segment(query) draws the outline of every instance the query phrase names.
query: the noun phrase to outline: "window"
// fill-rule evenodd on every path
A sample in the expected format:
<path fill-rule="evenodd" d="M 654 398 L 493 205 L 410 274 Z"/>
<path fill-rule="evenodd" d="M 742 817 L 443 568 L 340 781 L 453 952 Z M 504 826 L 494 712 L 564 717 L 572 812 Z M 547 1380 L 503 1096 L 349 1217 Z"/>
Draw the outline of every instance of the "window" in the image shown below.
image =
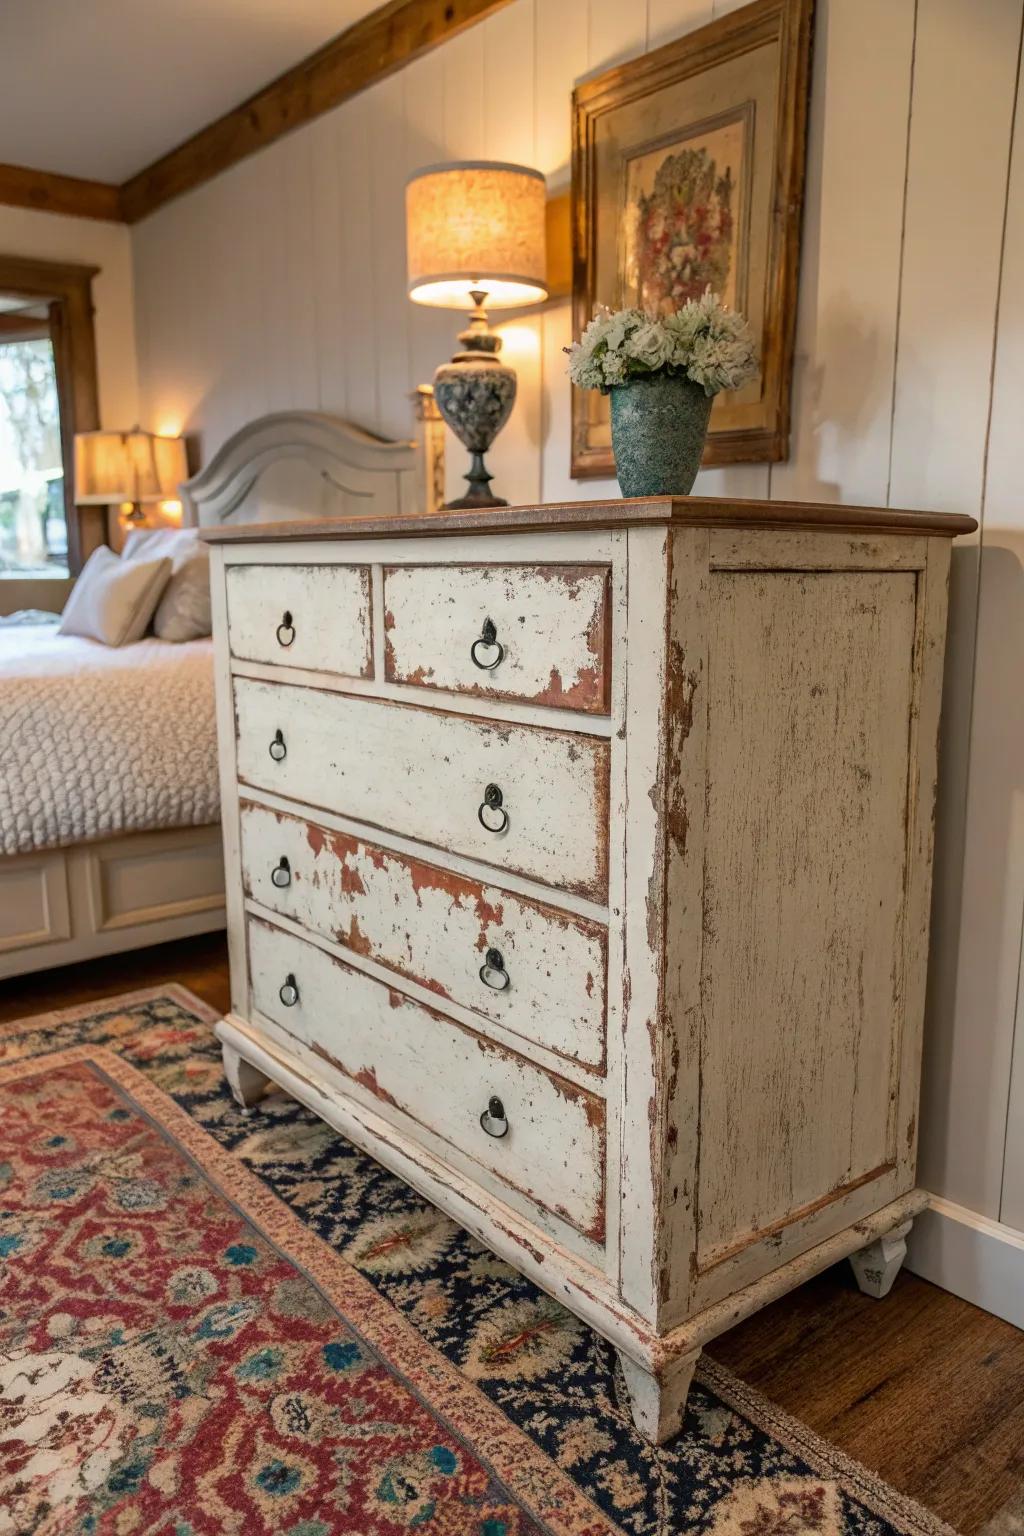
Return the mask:
<path fill-rule="evenodd" d="M 68 531 L 66 522 L 60 416 L 53 346 L 44 321 L 37 333 L 0 341 L 0 577 L 60 577 L 68 575 Z"/>

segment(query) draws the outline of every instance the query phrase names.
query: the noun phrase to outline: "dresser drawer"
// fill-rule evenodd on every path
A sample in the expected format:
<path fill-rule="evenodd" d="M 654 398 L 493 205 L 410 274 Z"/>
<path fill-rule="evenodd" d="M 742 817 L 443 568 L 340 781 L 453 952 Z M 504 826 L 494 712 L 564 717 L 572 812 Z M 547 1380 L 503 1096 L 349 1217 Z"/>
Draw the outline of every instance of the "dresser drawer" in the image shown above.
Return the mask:
<path fill-rule="evenodd" d="M 396 683 L 596 713 L 609 712 L 610 656 L 609 568 L 604 566 L 514 565 L 412 566 L 384 568 L 385 678 Z"/>
<path fill-rule="evenodd" d="M 359 678 L 373 677 L 370 568 L 363 565 L 229 565 L 226 576 L 228 626 L 231 655 L 238 660 L 280 664 Z"/>
<path fill-rule="evenodd" d="M 246 894 L 268 909 L 381 964 L 527 1039 L 587 1066 L 604 1070 L 607 931 L 603 926 L 344 833 L 243 801 L 240 815 L 243 880 Z"/>
<path fill-rule="evenodd" d="M 253 918 L 247 924 L 253 1005 L 272 1022 L 305 1044 L 351 1084 L 352 1095 L 394 1119 L 394 1112 L 439 1137 L 531 1201 L 553 1213 L 596 1242 L 604 1239 L 605 1110 L 603 1100 L 528 1062 L 483 1037 L 340 962 L 313 945 Z M 508 1128 L 500 1138 L 485 1131 L 480 1116 L 497 1132 L 504 1124 L 487 1113 L 492 1098 L 499 1098 Z"/>
<path fill-rule="evenodd" d="M 607 892 L 609 743 L 584 735 L 535 727 L 494 724 L 473 718 L 309 688 L 235 678 L 238 772 L 242 782 L 513 871 L 550 885 L 603 901 Z"/>

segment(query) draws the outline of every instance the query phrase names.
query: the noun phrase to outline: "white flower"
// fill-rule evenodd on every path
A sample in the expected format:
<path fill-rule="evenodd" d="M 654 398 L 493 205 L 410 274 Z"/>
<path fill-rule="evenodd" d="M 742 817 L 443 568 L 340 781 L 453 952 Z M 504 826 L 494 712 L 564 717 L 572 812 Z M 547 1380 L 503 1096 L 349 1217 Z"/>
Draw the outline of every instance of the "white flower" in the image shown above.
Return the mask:
<path fill-rule="evenodd" d="M 625 347 L 626 354 L 651 371 L 655 371 L 669 361 L 672 349 L 670 339 L 662 322 L 654 319 L 647 319 L 626 338 Z"/>
<path fill-rule="evenodd" d="M 570 377 L 579 388 L 608 388 L 662 371 L 675 376 L 684 375 L 701 386 L 709 397 L 725 389 L 737 389 L 757 374 L 757 360 L 752 332 L 743 317 L 726 309 L 708 287 L 698 300 L 689 300 L 679 311 L 666 317 L 649 315 L 635 308 L 614 312 L 599 306 L 579 341 L 568 348 Z"/>

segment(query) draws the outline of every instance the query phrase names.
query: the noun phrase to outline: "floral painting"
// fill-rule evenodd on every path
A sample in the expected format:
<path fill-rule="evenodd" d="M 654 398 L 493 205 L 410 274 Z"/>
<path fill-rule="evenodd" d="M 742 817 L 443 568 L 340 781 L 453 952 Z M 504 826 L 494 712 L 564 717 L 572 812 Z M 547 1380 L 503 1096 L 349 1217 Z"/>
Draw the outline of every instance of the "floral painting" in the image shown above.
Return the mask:
<path fill-rule="evenodd" d="M 579 344 L 598 312 L 637 311 L 663 323 L 710 290 L 728 311 L 744 315 L 753 335 L 759 367 L 742 387 L 722 389 L 713 403 L 701 461 L 704 466 L 783 461 L 788 454 L 814 0 L 778 0 L 770 6 L 742 5 L 662 46 L 579 81 L 573 91 L 573 342 Z M 615 474 L 608 396 L 572 381 L 572 476 L 606 478 Z"/>
<path fill-rule="evenodd" d="M 653 313 L 672 315 L 689 300 L 699 299 L 708 286 L 731 308 L 743 308 L 736 289 L 742 264 L 739 246 L 746 123 L 740 116 L 726 123 L 693 132 L 671 144 L 631 156 L 626 162 L 620 273 L 623 304 Z"/>

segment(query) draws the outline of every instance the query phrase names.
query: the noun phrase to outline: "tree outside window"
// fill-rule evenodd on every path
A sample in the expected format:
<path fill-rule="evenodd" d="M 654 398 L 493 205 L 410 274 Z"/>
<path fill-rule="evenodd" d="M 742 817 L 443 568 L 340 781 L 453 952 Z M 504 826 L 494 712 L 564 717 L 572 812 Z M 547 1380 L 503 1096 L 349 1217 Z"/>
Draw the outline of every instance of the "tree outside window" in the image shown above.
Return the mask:
<path fill-rule="evenodd" d="M 34 337 L 0 343 L 0 577 L 64 576 L 68 574 L 68 541 L 65 514 L 59 407 L 53 349 L 50 339 Z"/>

